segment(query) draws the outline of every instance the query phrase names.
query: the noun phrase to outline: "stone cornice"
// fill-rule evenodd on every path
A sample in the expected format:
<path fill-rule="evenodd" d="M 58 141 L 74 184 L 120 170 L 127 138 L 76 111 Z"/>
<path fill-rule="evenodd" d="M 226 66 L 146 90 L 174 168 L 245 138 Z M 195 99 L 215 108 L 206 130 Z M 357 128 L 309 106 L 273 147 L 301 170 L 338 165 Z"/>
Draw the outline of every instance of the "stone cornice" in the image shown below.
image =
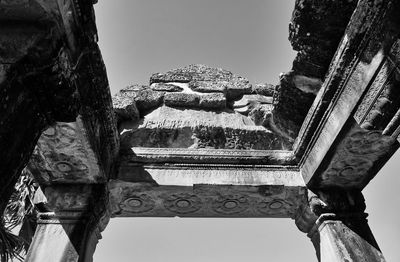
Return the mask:
<path fill-rule="evenodd" d="M 276 150 L 246 150 L 224 149 L 201 149 L 179 148 L 152 148 L 134 147 L 129 152 L 125 150 L 121 156 L 121 162 L 130 161 L 144 163 L 190 163 L 194 164 L 198 163 L 219 164 L 231 164 L 254 165 L 270 165 L 291 166 L 295 166 L 296 164 L 292 151 Z"/>
<path fill-rule="evenodd" d="M 338 143 L 354 131 L 346 126 L 352 125 L 354 110 L 362 100 L 366 91 L 372 88 L 370 84 L 376 77 L 395 42 L 393 31 L 399 28 L 395 26 L 396 20 L 395 14 L 399 7 L 391 1 L 361 1 L 351 19 L 341 43 L 331 64 L 328 75 L 309 112 L 304 122 L 294 146 L 294 153 L 301 158 L 299 165 L 306 183 L 312 187 L 324 186 L 321 182 L 320 176 L 326 171 L 323 162 L 327 159 L 332 159 L 332 154 L 340 155 L 340 151 L 335 151 Z M 363 188 L 379 169 L 388 158 L 387 156 L 393 154 L 398 145 L 392 140 L 388 150 L 381 152 L 381 156 L 370 161 L 370 167 L 363 171 L 366 178 L 356 180 L 350 187 L 356 187 Z M 330 184 L 326 186 L 346 186 L 347 182 L 332 179 L 334 185 Z M 384 136 L 380 135 L 382 140 L 389 140 Z M 369 21 L 363 24 L 358 21 Z M 357 144 L 353 149 L 357 152 Z M 341 168 L 350 167 L 345 165 Z M 342 171 L 337 169 L 336 173 Z"/>

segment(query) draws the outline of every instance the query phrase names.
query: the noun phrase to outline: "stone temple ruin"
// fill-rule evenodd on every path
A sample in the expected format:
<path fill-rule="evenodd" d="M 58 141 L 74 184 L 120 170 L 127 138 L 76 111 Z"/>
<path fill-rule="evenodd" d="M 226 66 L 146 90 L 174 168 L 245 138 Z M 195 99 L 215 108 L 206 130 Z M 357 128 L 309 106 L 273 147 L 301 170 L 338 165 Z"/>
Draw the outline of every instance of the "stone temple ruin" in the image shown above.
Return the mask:
<path fill-rule="evenodd" d="M 399 147 L 400 121 L 400 34 L 400 2 L 392 0 L 346 0 L 324 1 L 297 0 L 289 27 L 289 41 L 298 53 L 289 72 L 281 75 L 279 85 L 250 85 L 246 79 L 225 70 L 195 65 L 152 75 L 148 86 L 134 85 L 120 91 L 115 97 L 111 99 L 105 67 L 98 47 L 93 5 L 96 1 L 74 0 L 56 1 L 28 0 L 4 1 L 0 2 L 0 93 L 0 159 L 0 210 L 3 211 L 22 169 L 26 167 L 40 184 L 44 197 L 38 200 L 38 225 L 25 261 L 90 261 L 101 233 L 112 217 L 269 217 L 292 218 L 299 229 L 308 235 L 314 245 L 319 261 L 385 261 L 368 225 L 362 191 Z"/>

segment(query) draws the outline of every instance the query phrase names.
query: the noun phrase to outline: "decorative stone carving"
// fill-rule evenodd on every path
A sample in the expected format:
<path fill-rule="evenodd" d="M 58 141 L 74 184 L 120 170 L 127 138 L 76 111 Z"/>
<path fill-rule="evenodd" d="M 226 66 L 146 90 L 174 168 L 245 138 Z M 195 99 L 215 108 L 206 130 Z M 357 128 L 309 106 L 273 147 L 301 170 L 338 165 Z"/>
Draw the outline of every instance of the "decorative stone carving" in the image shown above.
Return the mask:
<path fill-rule="evenodd" d="M 349 134 L 338 145 L 335 153 L 328 166 L 322 174 L 318 183 L 321 187 L 336 186 L 341 185 L 341 187 L 348 188 L 354 187 L 361 188 L 367 184 L 372 177 L 371 177 L 374 167 L 380 166 L 382 159 L 391 154 L 399 147 L 394 137 L 383 136 L 380 131 L 370 131 L 364 130 L 358 127 L 353 127 Z"/>
<path fill-rule="evenodd" d="M 381 130 L 384 135 L 391 135 L 397 127 L 398 123 L 394 124 L 392 120 L 394 118 L 400 107 L 399 91 L 400 89 L 400 79 L 398 78 L 399 72 L 398 74 L 399 69 L 395 62 L 388 58 L 384 60 L 377 74 L 366 93 L 362 99 L 354 115 L 354 118 L 361 127 L 370 130 Z M 400 40 L 396 41 L 391 48 L 391 53 L 396 53 L 396 50 L 400 49 Z"/>
<path fill-rule="evenodd" d="M 304 184 L 301 176 L 296 169 L 284 168 L 274 168 L 268 165 L 264 166 L 260 165 L 254 166 L 231 164 L 232 165 L 224 164 L 176 164 L 146 165 L 123 163 L 120 168 L 119 174 L 119 178 L 126 181 L 140 183 L 153 181 L 153 184 L 158 185 L 192 186 L 198 184 L 234 185 L 250 185 L 254 186 L 269 185 L 283 185 L 295 187 L 302 187 Z M 142 172 L 147 176 L 145 177 L 138 175 Z"/>
<path fill-rule="evenodd" d="M 96 182 L 104 179 L 102 172 L 99 168 L 97 158 L 90 145 L 83 126 L 82 120 L 78 117 L 76 122 L 70 123 L 58 123 L 45 130 L 39 140 L 29 163 L 28 168 L 32 173 L 41 183 L 62 182 L 78 183 L 89 182 Z"/>
<path fill-rule="evenodd" d="M 250 205 L 250 202 L 247 196 L 238 194 L 234 195 L 220 195 L 215 199 L 214 200 L 212 204 L 212 209 L 216 212 L 225 215 L 229 215 L 241 213 L 248 209 Z"/>
<path fill-rule="evenodd" d="M 251 119 L 240 114 L 224 111 L 220 112 L 206 111 L 190 109 L 181 110 L 181 109 L 162 106 L 145 116 L 144 120 L 140 124 L 132 123 L 127 123 L 120 126 L 124 131 L 121 137 L 121 144 L 123 148 L 140 147 L 173 147 L 200 148 L 260 150 L 267 150 L 276 149 L 285 150 L 290 149 L 290 144 L 288 140 L 274 133 L 265 127 L 256 125 Z"/>
<path fill-rule="evenodd" d="M 257 203 L 257 210 L 261 213 L 267 214 L 271 216 L 272 215 L 277 214 L 275 215 L 280 215 L 283 213 L 288 214 L 292 213 L 293 208 L 293 204 L 280 199 L 266 199 L 268 200 L 264 200 Z M 286 212 L 281 211 L 286 208 Z"/>
<path fill-rule="evenodd" d="M 155 201 L 149 196 L 145 194 L 138 194 L 140 193 L 131 195 L 120 203 L 119 206 L 122 210 L 123 212 L 127 213 L 138 214 L 142 213 L 147 212 L 153 209 L 155 205 Z"/>
<path fill-rule="evenodd" d="M 240 180 L 241 176 L 237 173 L 237 177 L 230 177 L 222 172 L 213 173 L 214 168 L 208 172 L 204 170 L 196 170 L 192 167 L 175 167 L 168 170 L 157 170 L 145 169 L 156 183 L 149 183 L 132 177 L 135 172 L 128 174 L 120 174 L 119 180 L 114 180 L 109 183 L 110 197 L 110 209 L 113 216 L 132 217 L 150 216 L 161 217 L 181 216 L 188 217 L 224 217 L 228 216 L 235 217 L 293 217 L 298 207 L 304 203 L 305 197 L 305 188 L 295 182 L 295 178 L 287 180 L 282 176 L 269 179 L 257 177 L 262 173 L 254 173 L 252 179 Z M 195 172 L 199 176 L 187 175 Z M 214 178 L 220 177 L 220 181 Z M 210 185 L 209 181 L 214 181 Z"/>
<path fill-rule="evenodd" d="M 44 192 L 45 198 L 41 199 L 48 208 L 53 211 L 73 211 L 71 210 L 79 211 L 83 211 L 89 207 L 93 192 L 91 187 L 87 185 L 79 185 L 75 186 L 55 186 L 45 187 Z"/>
<path fill-rule="evenodd" d="M 193 213 L 201 209 L 203 204 L 201 199 L 197 196 L 192 194 L 186 193 L 176 193 L 165 197 L 164 201 L 164 207 L 168 210 L 172 212 L 180 214 L 184 214 Z"/>
<path fill-rule="evenodd" d="M 177 163 L 182 164 L 189 163 L 193 164 L 197 163 L 218 164 L 223 162 L 225 164 L 237 164 L 238 160 L 257 166 L 268 165 L 294 165 L 295 161 L 291 151 L 275 150 L 247 150 L 225 149 L 209 149 L 177 148 L 153 148 L 135 147 L 124 152 L 121 156 L 122 161 L 126 160 L 145 163 Z"/>

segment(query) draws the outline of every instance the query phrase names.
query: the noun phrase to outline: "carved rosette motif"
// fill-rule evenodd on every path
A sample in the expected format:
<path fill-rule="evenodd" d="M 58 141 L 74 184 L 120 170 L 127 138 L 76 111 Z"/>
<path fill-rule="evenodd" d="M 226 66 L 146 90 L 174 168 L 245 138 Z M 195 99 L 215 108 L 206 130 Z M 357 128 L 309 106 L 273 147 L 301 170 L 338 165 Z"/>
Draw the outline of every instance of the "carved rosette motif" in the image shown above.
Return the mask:
<path fill-rule="evenodd" d="M 63 122 L 59 122 L 45 130 L 42 134 L 38 142 L 28 166 L 30 170 L 35 176 L 39 180 L 43 182 L 67 181 L 71 181 L 76 183 L 97 180 L 96 176 L 100 176 L 100 171 L 97 162 L 97 158 L 91 148 L 87 139 L 81 119 L 78 117 L 76 122 L 69 123 Z"/>
<path fill-rule="evenodd" d="M 134 194 L 123 200 L 119 205 L 119 206 L 123 212 L 133 214 L 138 214 L 147 212 L 153 209 L 155 205 L 155 201 L 149 196 L 146 194 Z"/>
<path fill-rule="evenodd" d="M 178 194 L 173 194 L 168 196 L 164 201 L 164 207 L 168 210 L 175 213 L 182 214 L 186 214 L 195 212 L 201 209 L 203 204 L 202 200 L 197 196 L 192 194 L 186 193 L 176 193 Z"/>
<path fill-rule="evenodd" d="M 341 184 L 347 187 L 356 187 L 367 182 L 368 177 L 368 173 L 380 159 L 394 149 L 395 145 L 395 139 L 389 136 L 385 136 L 381 135 L 380 131 L 367 131 L 360 128 L 356 127 L 352 134 L 348 137 L 344 139 L 338 147 L 336 154 L 326 170 L 322 175 L 321 185 L 329 186 L 331 182 L 337 184 Z"/>
<path fill-rule="evenodd" d="M 268 215 L 280 215 L 284 214 L 286 215 L 293 212 L 292 209 L 292 204 L 287 202 L 287 201 L 279 199 L 266 199 L 257 203 L 256 208 L 260 213 Z"/>
<path fill-rule="evenodd" d="M 216 212 L 222 214 L 228 215 L 237 214 L 243 212 L 249 208 L 250 204 L 250 202 L 247 196 L 239 194 L 234 194 L 236 195 L 221 195 L 213 201 L 212 205 L 212 209 Z"/>

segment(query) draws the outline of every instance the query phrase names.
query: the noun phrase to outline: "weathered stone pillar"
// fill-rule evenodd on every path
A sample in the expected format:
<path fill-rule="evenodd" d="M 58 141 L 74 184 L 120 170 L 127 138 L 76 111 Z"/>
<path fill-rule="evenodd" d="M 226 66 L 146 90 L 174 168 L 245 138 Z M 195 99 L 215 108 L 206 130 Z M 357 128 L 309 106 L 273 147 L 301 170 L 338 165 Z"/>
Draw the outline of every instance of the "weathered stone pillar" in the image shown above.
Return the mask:
<path fill-rule="evenodd" d="M 368 214 L 364 213 L 365 207 L 364 199 L 360 191 L 329 190 L 329 192 L 318 192 L 318 196 L 310 192 L 309 197 L 309 206 L 302 207 L 296 218 L 296 224 L 301 231 L 305 232 L 312 242 L 316 250 L 318 261 L 325 262 L 362 262 L 385 261 L 383 256 L 368 225 L 367 218 Z"/>
<path fill-rule="evenodd" d="M 44 191 L 47 201 L 45 207 L 39 215 L 38 225 L 31 245 L 25 260 L 31 262 L 83 262 L 92 261 L 92 257 L 96 246 L 101 236 L 100 232 L 105 228 L 109 217 L 106 211 L 106 198 L 104 186 L 100 185 L 56 185 L 58 186 L 47 187 Z"/>

